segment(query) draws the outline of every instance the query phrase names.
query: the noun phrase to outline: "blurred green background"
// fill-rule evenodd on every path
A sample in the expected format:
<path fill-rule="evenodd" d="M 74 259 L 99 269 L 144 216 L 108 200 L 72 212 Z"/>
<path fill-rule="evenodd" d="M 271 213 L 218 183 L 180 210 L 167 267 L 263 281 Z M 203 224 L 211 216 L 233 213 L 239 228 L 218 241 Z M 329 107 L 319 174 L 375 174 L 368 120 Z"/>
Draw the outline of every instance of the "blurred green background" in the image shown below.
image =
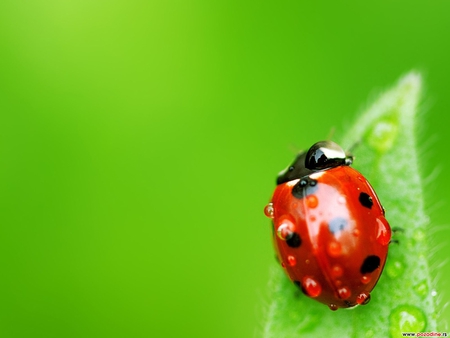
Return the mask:
<path fill-rule="evenodd" d="M 268 2 L 250 1 L 171 1 L 3 0 L 0 4 L 0 232 L 0 337 L 258 337 L 267 300 L 266 287 L 273 256 L 268 222 L 262 211 L 273 191 L 275 175 L 291 161 L 296 150 L 328 137 L 333 127 L 339 136 L 370 100 L 412 68 L 424 72 L 426 95 L 420 126 L 421 154 L 432 227 L 429 237 L 437 291 L 444 304 L 450 299 L 448 263 L 450 230 L 448 223 L 448 192 L 450 188 L 448 145 L 450 101 L 450 3 L 445 1 L 353 1 L 320 3 L 301 1 Z M 448 308 L 441 318 L 450 318 Z M 444 319 L 437 328 L 444 331 Z M 440 175 L 430 175 L 438 167 Z"/>

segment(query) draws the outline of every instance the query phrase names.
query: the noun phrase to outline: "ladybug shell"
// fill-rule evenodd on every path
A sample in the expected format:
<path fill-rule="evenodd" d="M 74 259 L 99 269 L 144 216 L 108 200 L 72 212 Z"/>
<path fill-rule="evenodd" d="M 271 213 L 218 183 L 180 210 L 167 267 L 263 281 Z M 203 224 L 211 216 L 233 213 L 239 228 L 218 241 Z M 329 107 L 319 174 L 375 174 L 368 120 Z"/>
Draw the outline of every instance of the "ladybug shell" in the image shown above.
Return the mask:
<path fill-rule="evenodd" d="M 352 307 L 359 304 L 366 304 L 370 299 L 370 293 L 378 281 L 386 260 L 391 233 L 390 227 L 384 216 L 384 211 L 371 185 L 359 172 L 348 166 L 338 166 L 278 185 L 272 199 L 274 234 L 274 243 L 278 257 L 288 276 L 307 296 L 311 297 L 335 310 L 340 307 Z"/>

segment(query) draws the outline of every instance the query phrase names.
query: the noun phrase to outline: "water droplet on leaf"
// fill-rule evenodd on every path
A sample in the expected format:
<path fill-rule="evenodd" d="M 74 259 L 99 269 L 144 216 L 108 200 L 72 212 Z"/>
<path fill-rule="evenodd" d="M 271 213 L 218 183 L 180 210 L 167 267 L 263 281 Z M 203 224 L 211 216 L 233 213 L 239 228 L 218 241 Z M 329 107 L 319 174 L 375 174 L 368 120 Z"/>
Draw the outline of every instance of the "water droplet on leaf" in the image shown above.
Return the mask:
<path fill-rule="evenodd" d="M 388 260 L 387 264 L 386 265 L 386 272 L 388 276 L 392 278 L 396 278 L 402 275 L 405 269 L 404 265 L 401 261 L 397 260 Z"/>
<path fill-rule="evenodd" d="M 392 337 L 401 337 L 403 332 L 418 332 L 423 331 L 426 325 L 426 319 L 423 311 L 416 307 L 411 305 L 400 305 L 392 311 L 389 317 L 389 321 L 390 325 L 389 330 Z"/>

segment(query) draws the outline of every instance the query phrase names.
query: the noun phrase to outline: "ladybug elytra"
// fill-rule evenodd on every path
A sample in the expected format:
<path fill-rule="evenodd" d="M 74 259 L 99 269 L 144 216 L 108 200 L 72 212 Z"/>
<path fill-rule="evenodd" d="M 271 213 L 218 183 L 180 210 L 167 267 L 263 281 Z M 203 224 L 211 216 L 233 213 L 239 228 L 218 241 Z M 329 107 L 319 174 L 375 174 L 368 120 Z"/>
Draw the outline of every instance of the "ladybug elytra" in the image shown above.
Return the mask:
<path fill-rule="evenodd" d="M 381 274 L 386 260 L 391 234 L 391 229 L 377 195 L 367 180 L 356 170 L 351 167 L 353 157 L 346 154 L 340 146 L 330 141 L 322 141 L 314 144 L 308 151 L 300 153 L 289 167 L 278 175 L 276 188 L 270 202 L 265 208 L 265 215 L 272 219 L 274 231 L 273 240 L 277 256 L 289 278 L 300 288 L 305 295 L 327 305 L 332 310 L 367 304 L 370 299 L 370 294 Z"/>

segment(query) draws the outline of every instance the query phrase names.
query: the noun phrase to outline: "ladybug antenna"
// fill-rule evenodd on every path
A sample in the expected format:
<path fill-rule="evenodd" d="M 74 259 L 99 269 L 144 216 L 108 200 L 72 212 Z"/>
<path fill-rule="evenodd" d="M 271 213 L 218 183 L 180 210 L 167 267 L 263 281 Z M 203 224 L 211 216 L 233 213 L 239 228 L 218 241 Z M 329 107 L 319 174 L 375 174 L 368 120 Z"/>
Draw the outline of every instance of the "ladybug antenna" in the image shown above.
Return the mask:
<path fill-rule="evenodd" d="M 345 164 L 347 165 L 351 165 L 356 157 L 353 155 L 353 151 L 358 147 L 361 142 L 361 140 L 357 140 L 359 141 L 356 141 L 349 147 L 345 153 L 346 155 Z"/>
<path fill-rule="evenodd" d="M 356 148 L 360 145 L 361 141 L 362 140 L 358 140 L 353 143 L 352 144 L 347 150 L 346 153 L 350 155 L 352 153 L 353 153 Z"/>

